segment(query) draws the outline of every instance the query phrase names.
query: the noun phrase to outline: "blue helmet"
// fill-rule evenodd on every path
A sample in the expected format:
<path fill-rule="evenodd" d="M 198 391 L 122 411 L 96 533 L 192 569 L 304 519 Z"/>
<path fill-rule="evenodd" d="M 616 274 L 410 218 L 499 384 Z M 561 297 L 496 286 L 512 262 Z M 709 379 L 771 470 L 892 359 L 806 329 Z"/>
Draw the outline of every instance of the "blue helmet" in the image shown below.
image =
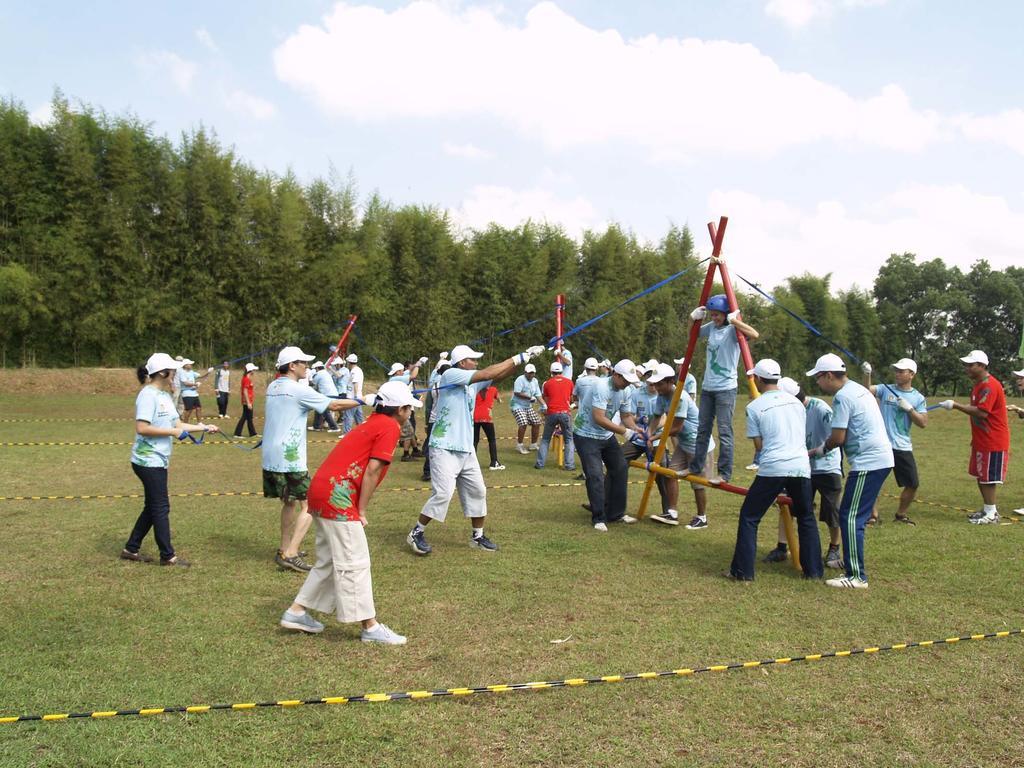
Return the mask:
<path fill-rule="evenodd" d="M 728 314 L 730 310 L 727 298 L 724 294 L 718 294 L 709 298 L 706 305 L 706 309 L 710 311 L 716 311 Z"/>

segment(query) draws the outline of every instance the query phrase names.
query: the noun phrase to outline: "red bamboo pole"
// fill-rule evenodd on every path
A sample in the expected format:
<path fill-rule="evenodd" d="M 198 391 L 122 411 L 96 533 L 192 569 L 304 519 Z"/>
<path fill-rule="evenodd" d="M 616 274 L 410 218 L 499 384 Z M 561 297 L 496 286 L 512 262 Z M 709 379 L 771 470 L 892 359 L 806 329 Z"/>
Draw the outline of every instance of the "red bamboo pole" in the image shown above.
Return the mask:
<path fill-rule="evenodd" d="M 335 358 L 342 354 L 343 354 L 347 339 L 358 317 L 357 313 L 350 315 L 345 329 L 334 351 L 329 357 L 325 365 L 329 367 Z"/>

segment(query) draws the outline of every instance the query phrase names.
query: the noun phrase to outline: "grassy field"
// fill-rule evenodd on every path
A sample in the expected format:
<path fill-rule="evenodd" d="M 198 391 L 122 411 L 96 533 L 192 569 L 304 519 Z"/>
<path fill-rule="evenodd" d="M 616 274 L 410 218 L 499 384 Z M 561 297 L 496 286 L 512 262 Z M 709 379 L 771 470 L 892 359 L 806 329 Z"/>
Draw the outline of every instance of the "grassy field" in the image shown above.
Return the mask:
<path fill-rule="evenodd" d="M 891 524 L 894 499 L 884 498 L 882 526 L 868 530 L 869 591 L 841 591 L 802 581 L 790 567 L 760 565 L 756 582 L 744 586 L 724 580 L 735 537 L 738 497 L 712 493 L 710 529 L 694 532 L 642 522 L 598 535 L 588 525 L 583 487 L 492 489 L 488 533 L 502 549 L 493 556 L 471 549 L 456 501 L 448 524 L 429 527 L 434 555 L 417 559 L 403 539 L 424 500 L 419 464 L 396 463 L 372 509 L 368 529 L 379 618 L 410 638 L 403 649 L 362 645 L 356 627 L 329 624 L 320 637 L 280 631 L 276 622 L 303 579 L 273 566 L 280 506 L 261 497 L 171 498 L 175 546 L 196 565 L 187 572 L 125 562 L 115 558 L 141 506 L 140 500 L 0 501 L 3 529 L 0 585 L 1 715 L 274 700 L 517 682 L 691 667 L 1023 627 L 1022 524 L 973 527 L 955 507 L 978 508 L 979 494 L 966 474 L 968 423 L 963 415 L 935 411 L 928 429 L 914 434 L 924 499 L 951 507 L 917 506 L 917 527 Z M 1024 763 L 1021 717 L 1024 639 L 1015 638 L 677 679 L 414 702 L 0 725 L 0 766 L 137 765 L 402 766 L 547 765 L 987 765 Z M 121 445 L 0 447 L 0 495 L 137 493 L 141 488 L 128 466 L 132 395 L 11 394 L 0 394 L 0 441 L 118 441 Z M 212 443 L 174 448 L 171 493 L 260 490 L 259 456 Z M 574 478 L 554 468 L 539 471 L 505 439 L 499 451 L 508 471 L 485 474 L 489 485 L 563 483 Z M 1005 519 L 1024 503 L 1021 462 L 1015 458 L 999 507 Z M 310 467 L 316 467 L 334 441 L 318 435 L 310 445 Z M 773 545 L 776 521 L 769 514 L 761 528 L 760 551 Z M 514 434 L 506 406 L 497 406 L 500 436 Z M 1013 422 L 1015 456 L 1024 451 L 1024 422 Z M 749 463 L 750 443 L 739 446 L 737 464 Z M 684 515 L 692 513 L 692 496 L 683 489 Z M 638 504 L 641 485 L 630 486 L 630 505 Z M 735 481 L 748 485 L 751 474 L 740 470 Z"/>

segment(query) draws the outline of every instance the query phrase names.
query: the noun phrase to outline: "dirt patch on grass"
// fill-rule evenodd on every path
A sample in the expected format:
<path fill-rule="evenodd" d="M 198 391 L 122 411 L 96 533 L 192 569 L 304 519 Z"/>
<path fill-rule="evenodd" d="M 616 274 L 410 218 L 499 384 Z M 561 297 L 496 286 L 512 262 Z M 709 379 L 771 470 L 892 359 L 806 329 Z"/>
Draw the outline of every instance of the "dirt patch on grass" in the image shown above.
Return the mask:
<path fill-rule="evenodd" d="M 89 368 L 55 369 L 31 368 L 0 370 L 0 392 L 10 394 L 27 393 L 50 394 L 62 393 L 69 394 L 134 394 L 139 390 L 139 386 L 134 370 L 125 368 Z"/>

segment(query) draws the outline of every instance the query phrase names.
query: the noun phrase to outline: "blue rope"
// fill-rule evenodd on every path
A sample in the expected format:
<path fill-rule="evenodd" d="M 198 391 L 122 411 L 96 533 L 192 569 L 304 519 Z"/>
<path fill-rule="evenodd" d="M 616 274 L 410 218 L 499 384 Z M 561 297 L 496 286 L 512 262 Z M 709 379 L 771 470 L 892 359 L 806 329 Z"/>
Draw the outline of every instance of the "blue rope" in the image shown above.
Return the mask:
<path fill-rule="evenodd" d="M 606 356 L 586 335 L 581 335 L 581 338 L 599 360 L 605 360 Z M 563 315 L 563 322 L 566 327 L 571 330 L 574 330 L 574 328 Z M 555 337 L 555 343 L 557 343 L 559 337 Z M 566 338 L 564 333 L 563 333 L 562 339 Z"/>
<path fill-rule="evenodd" d="M 515 327 L 498 332 L 488 337 L 479 338 L 470 341 L 469 346 L 473 347 L 484 344 L 493 339 L 506 336 L 518 331 L 525 329 L 543 321 L 554 317 L 554 312 L 550 312 L 543 316 L 526 322 Z"/>
<path fill-rule="evenodd" d="M 562 340 L 582 331 L 599 321 L 614 311 L 627 305 L 653 292 L 680 277 L 708 260 L 708 257 L 646 288 L 609 309 L 587 320 L 567 333 L 563 333 Z M 553 337 L 548 343 L 548 348 L 553 348 L 558 341 L 558 337 Z"/>
<path fill-rule="evenodd" d="M 258 357 L 268 353 L 277 352 L 289 343 L 269 346 L 261 350 L 228 360 L 229 364 L 233 364 Z M 342 325 L 335 328 L 331 328 L 324 331 L 318 331 L 299 338 L 297 342 L 301 342 L 315 338 L 321 338 L 328 334 L 332 334 L 347 327 L 349 323 L 347 322 Z"/>

